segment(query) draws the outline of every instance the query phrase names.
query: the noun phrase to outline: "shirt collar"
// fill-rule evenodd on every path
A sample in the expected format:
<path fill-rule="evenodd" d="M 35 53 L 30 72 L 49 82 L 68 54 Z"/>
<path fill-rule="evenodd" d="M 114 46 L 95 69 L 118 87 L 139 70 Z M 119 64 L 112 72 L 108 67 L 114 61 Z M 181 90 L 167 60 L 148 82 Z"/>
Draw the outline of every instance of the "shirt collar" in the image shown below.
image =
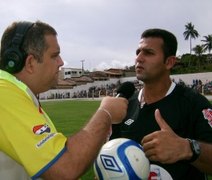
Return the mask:
<path fill-rule="evenodd" d="M 39 102 L 36 97 L 27 85 L 21 81 L 16 78 L 16 77 L 9 73 L 5 71 L 1 70 L 0 71 L 0 79 L 3 79 L 10 82 L 11 83 L 15 85 L 20 89 L 26 93 L 29 98 L 33 101 L 36 106 L 39 106 Z"/>
<path fill-rule="evenodd" d="M 138 96 L 138 101 L 143 104 L 145 104 L 143 94 L 143 88 L 142 88 L 139 93 Z M 168 91 L 167 92 L 165 96 L 168 96 L 174 89 L 176 85 L 176 83 L 172 81 L 171 86 L 170 86 Z"/>

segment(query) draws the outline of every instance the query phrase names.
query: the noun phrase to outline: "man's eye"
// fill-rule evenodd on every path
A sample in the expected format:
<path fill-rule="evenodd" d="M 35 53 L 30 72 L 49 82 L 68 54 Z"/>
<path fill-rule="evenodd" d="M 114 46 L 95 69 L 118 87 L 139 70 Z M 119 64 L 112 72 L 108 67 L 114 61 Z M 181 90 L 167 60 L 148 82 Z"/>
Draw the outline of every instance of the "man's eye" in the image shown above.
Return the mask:
<path fill-rule="evenodd" d="M 137 51 L 136 49 L 136 55 L 138 56 L 140 52 L 139 48 Z"/>
<path fill-rule="evenodd" d="M 155 54 L 151 51 L 144 51 L 143 54 L 146 55 L 152 55 Z"/>

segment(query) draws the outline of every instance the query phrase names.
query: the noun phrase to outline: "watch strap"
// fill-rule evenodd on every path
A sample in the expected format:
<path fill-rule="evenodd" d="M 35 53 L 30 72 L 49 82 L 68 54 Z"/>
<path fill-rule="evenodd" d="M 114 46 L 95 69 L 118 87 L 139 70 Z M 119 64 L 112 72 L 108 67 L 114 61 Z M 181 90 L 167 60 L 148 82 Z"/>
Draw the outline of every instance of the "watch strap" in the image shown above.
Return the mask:
<path fill-rule="evenodd" d="M 191 163 L 192 162 L 193 162 L 199 157 L 200 153 L 200 147 L 199 143 L 195 140 L 194 140 L 187 138 L 187 140 L 188 140 L 193 154 L 191 158 L 192 159 L 190 159 L 187 161 Z"/>

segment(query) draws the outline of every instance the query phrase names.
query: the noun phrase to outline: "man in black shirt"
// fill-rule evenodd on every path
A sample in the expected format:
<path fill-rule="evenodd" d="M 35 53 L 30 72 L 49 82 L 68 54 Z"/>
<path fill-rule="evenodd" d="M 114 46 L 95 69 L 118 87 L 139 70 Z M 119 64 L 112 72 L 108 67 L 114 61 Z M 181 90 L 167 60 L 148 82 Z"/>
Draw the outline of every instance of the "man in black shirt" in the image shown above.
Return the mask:
<path fill-rule="evenodd" d="M 134 94 L 129 100 L 128 112 L 126 117 L 122 123 L 117 125 L 113 125 L 111 139 L 122 137 L 129 138 L 141 143 L 144 149 L 145 154 L 149 159 L 151 163 L 161 166 L 171 175 L 174 180 L 191 179 L 205 179 L 207 174 L 212 174 L 212 107 L 209 101 L 203 96 L 184 86 L 178 85 L 171 81 L 170 72 L 176 61 L 177 40 L 173 34 L 163 29 L 148 29 L 142 34 L 136 54 L 135 67 L 137 79 L 143 81 L 144 85 L 142 89 Z"/>

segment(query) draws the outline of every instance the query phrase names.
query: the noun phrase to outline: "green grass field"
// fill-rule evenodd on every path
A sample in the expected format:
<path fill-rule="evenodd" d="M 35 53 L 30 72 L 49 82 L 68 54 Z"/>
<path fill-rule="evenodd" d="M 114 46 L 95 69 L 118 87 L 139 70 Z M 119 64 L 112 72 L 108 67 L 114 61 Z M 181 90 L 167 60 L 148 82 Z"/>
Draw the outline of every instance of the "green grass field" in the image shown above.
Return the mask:
<path fill-rule="evenodd" d="M 87 120 L 89 120 L 92 115 L 98 107 L 100 103 L 100 101 L 78 101 L 74 100 L 76 101 L 55 101 L 43 102 L 42 105 L 54 123 L 57 128 L 58 131 L 62 131 L 65 135 L 69 135 L 74 133 L 78 130 L 85 124 Z"/>
<path fill-rule="evenodd" d="M 44 109 L 48 114 L 54 123 L 58 131 L 62 132 L 63 133 L 67 136 L 71 135 L 80 130 L 91 117 L 98 107 L 100 103 L 100 101 L 90 100 L 92 101 L 75 100 L 72 100 L 68 101 L 55 101 L 43 102 L 41 103 Z M 93 168 L 91 167 L 89 171 L 80 179 L 82 180 L 93 180 L 94 178 Z M 212 176 L 208 178 L 210 179 L 208 180 L 212 180 Z"/>
<path fill-rule="evenodd" d="M 55 101 L 43 102 L 41 103 L 43 108 L 47 113 L 56 126 L 57 130 L 63 133 L 67 136 L 74 134 L 76 132 L 82 128 L 91 117 L 98 107 L 100 103 L 100 101 L 90 100 L 92 101 L 82 101 L 73 100 L 69 101 Z M 89 171 L 80 179 L 82 180 L 93 180 L 94 178 L 93 168 L 91 167 Z"/>

